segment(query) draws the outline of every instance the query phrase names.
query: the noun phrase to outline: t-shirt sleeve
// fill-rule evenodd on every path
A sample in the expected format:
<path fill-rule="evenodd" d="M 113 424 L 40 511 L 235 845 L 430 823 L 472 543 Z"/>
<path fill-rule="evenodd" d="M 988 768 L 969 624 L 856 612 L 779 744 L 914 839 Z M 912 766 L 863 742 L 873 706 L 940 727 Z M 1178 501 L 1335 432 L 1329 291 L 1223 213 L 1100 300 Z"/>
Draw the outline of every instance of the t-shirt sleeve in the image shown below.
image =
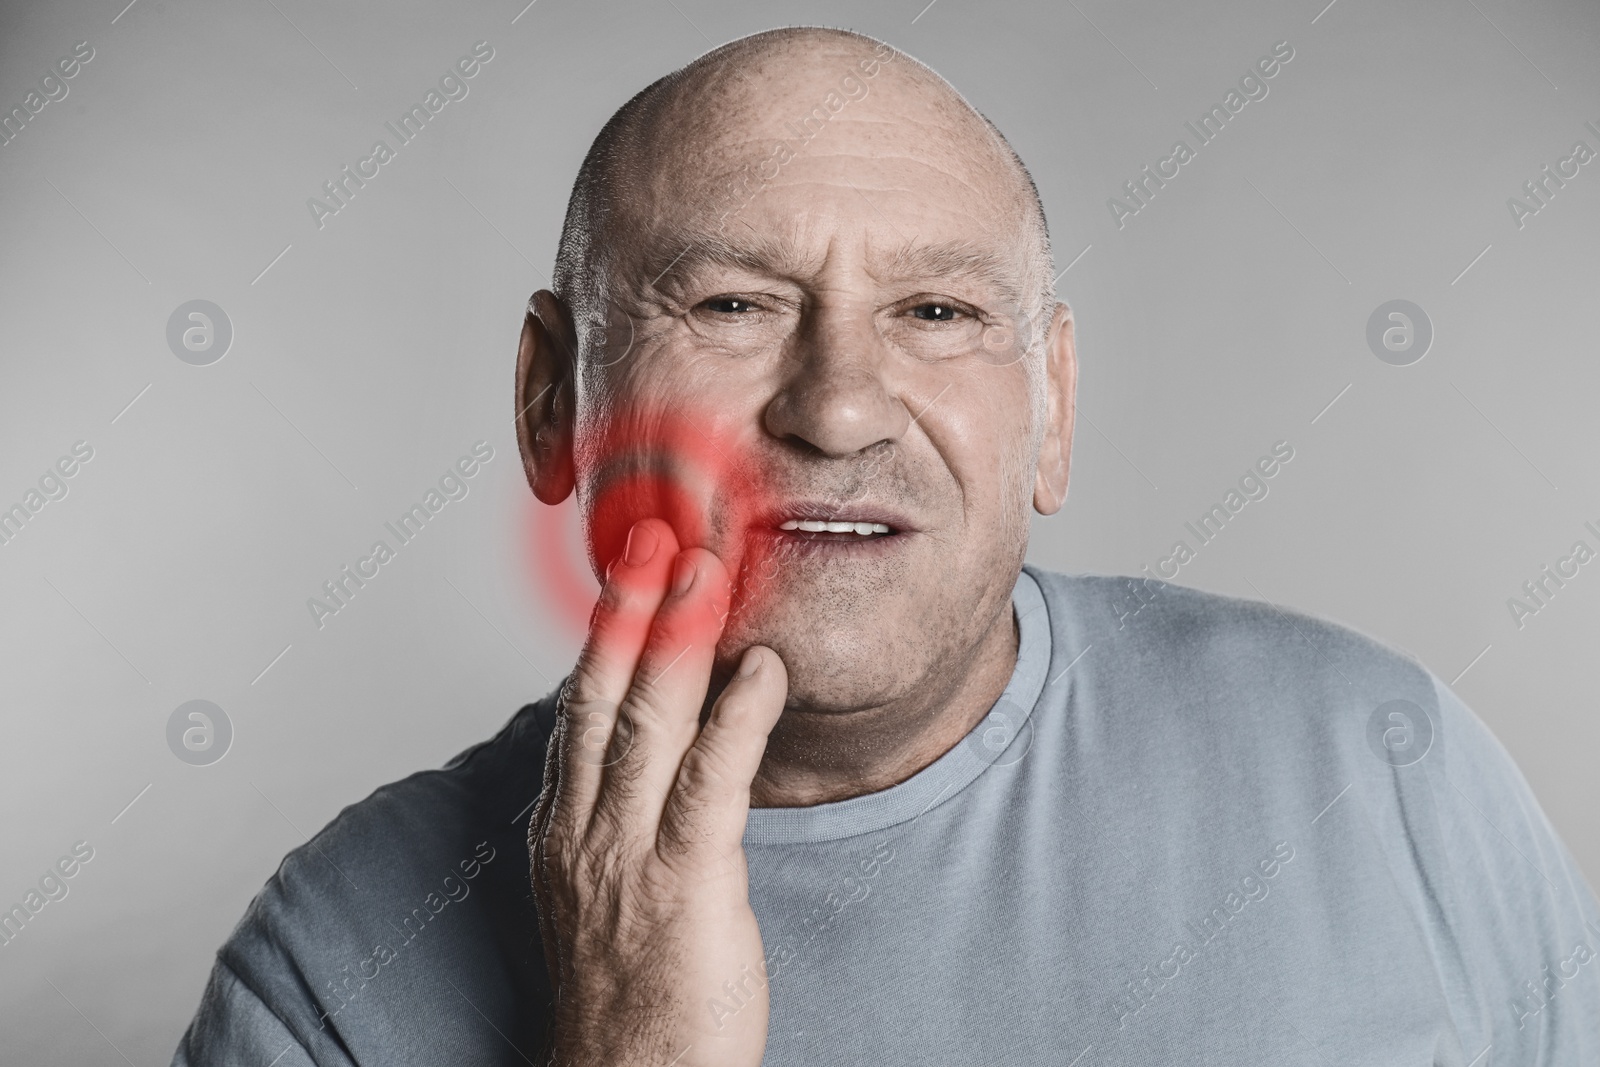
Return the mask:
<path fill-rule="evenodd" d="M 215 963 L 199 1007 L 172 1060 L 172 1067 L 217 1067 L 234 1064 L 256 1064 L 262 1067 L 354 1067 L 353 1061 L 333 1047 L 325 1047 L 315 1058 L 291 1033 L 281 1018 L 220 958 Z"/>
<path fill-rule="evenodd" d="M 1507 752 L 1486 727 L 1440 680 L 1433 679 L 1440 721 L 1435 726 L 1439 760 L 1424 759 L 1437 832 L 1411 841 L 1421 852 L 1422 893 L 1443 978 L 1472 1067 L 1501 1063 L 1555 1065 L 1600 1063 L 1600 904 Z"/>

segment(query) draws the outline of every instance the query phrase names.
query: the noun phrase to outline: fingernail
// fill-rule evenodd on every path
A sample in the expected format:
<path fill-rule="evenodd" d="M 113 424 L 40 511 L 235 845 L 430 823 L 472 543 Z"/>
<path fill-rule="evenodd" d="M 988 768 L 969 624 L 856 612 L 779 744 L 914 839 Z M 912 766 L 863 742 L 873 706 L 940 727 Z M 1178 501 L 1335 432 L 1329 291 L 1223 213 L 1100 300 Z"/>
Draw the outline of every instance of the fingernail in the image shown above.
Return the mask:
<path fill-rule="evenodd" d="M 744 678 L 752 676 L 759 670 L 763 656 L 752 647 L 746 651 L 742 658 L 738 672 L 738 676 Z"/>
<path fill-rule="evenodd" d="M 671 592 L 676 595 L 681 595 L 687 592 L 694 581 L 697 572 L 692 562 L 680 555 L 675 565 Z"/>
<path fill-rule="evenodd" d="M 642 521 L 633 525 L 629 533 L 623 556 L 626 563 L 631 567 L 641 567 L 652 559 L 659 545 L 659 538 L 655 530 Z"/>

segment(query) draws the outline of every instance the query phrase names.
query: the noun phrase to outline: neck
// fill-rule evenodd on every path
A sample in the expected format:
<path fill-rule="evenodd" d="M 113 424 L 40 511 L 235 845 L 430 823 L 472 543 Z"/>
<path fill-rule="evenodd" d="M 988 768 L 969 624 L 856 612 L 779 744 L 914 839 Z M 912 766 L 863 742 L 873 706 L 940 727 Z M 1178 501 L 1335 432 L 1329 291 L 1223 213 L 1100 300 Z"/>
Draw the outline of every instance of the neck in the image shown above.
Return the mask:
<path fill-rule="evenodd" d="M 806 807 L 881 791 L 910 778 L 955 746 L 981 721 L 1001 695 L 1014 671 L 1020 638 L 1009 596 L 995 619 L 964 659 L 941 663 L 936 676 L 924 678 L 914 693 L 886 704 L 844 711 L 788 706 L 769 737 L 763 761 L 751 786 L 752 807 Z"/>

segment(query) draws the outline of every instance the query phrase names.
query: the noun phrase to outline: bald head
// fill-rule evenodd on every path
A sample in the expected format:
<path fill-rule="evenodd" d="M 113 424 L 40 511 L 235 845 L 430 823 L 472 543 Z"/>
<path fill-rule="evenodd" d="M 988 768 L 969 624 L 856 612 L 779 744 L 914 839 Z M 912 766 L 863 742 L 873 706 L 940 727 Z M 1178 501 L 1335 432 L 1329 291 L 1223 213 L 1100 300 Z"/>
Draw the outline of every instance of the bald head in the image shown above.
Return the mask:
<path fill-rule="evenodd" d="M 581 167 L 570 199 L 555 266 L 554 291 L 571 309 L 582 339 L 586 325 L 602 321 L 620 236 L 677 229 L 687 235 L 684 242 L 714 247 L 726 238 L 748 236 L 754 223 L 748 209 L 768 184 L 798 159 L 822 159 L 839 148 L 828 137 L 834 118 L 854 108 L 867 138 L 894 152 L 890 127 L 916 132 L 939 147 L 963 173 L 957 179 L 990 201 L 1013 236 L 1025 269 L 1015 297 L 1019 312 L 1031 320 L 1053 303 L 1050 248 L 1042 204 L 1028 171 L 1000 132 L 937 73 L 881 41 L 850 31 L 813 27 L 768 30 L 723 45 L 646 87 L 618 110 L 597 136 Z M 870 191 L 862 191 L 861 211 L 873 211 Z M 871 109 L 860 106 L 871 95 Z"/>

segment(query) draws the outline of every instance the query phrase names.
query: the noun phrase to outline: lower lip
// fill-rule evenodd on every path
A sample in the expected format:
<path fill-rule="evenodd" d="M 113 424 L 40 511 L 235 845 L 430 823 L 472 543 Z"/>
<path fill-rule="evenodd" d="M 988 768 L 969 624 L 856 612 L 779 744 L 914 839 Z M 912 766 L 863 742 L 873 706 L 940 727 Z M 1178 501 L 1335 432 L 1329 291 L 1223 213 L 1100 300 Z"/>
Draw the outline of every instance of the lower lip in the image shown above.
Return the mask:
<path fill-rule="evenodd" d="M 786 553 L 872 558 L 897 551 L 908 543 L 911 534 L 903 531 L 867 536 L 853 534 L 760 528 L 749 531 L 753 536 L 762 538 Z"/>

